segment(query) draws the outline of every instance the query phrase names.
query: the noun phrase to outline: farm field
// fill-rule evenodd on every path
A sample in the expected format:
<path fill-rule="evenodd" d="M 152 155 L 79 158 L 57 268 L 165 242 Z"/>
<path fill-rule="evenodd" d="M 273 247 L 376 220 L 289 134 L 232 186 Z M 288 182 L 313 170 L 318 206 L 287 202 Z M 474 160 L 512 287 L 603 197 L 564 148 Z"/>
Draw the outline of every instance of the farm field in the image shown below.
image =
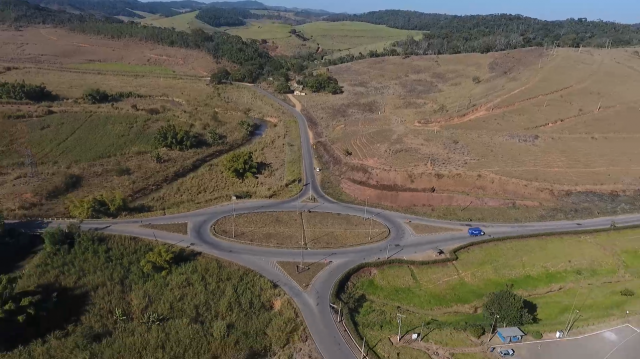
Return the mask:
<path fill-rule="evenodd" d="M 357 22 L 314 22 L 298 26 L 293 26 L 270 20 L 252 20 L 246 26 L 226 29 L 228 33 L 240 36 L 246 39 L 265 39 L 279 47 L 277 51 L 283 54 L 292 54 L 300 50 L 315 51 L 317 46 L 328 52 L 338 55 L 349 52 L 353 53 L 364 52 L 371 50 L 382 50 L 384 46 L 394 41 L 404 39 L 408 36 L 420 36 L 420 32 L 394 29 L 383 26 Z M 289 33 L 292 28 L 303 33 L 310 40 L 305 43 Z"/>
<path fill-rule="evenodd" d="M 640 236 L 640 229 L 630 229 L 589 234 L 554 236 L 516 240 L 478 245 L 458 252 L 459 259 L 452 263 L 433 265 L 395 265 L 363 270 L 353 277 L 351 287 L 354 292 L 351 297 L 363 295 L 364 301 L 357 311 L 355 317 L 356 326 L 370 343 L 378 343 L 376 350 L 388 354 L 394 349 L 386 338 L 397 333 L 396 311 L 404 314 L 403 325 L 407 332 L 418 331 L 422 323 L 438 323 L 438 327 L 423 340 L 442 347 L 473 347 L 478 345 L 477 341 L 464 332 L 447 328 L 447 324 L 476 323 L 488 328 L 490 324 L 482 317 L 481 309 L 486 294 L 505 288 L 505 284 L 512 284 L 514 290 L 536 305 L 538 322 L 522 327 L 525 333 L 538 330 L 544 333 L 552 333 L 564 327 L 574 302 L 581 315 L 574 327 L 575 331 L 623 318 L 627 310 L 635 314 L 640 308 L 640 299 L 636 296 L 623 296 L 619 293 L 625 288 L 636 289 L 640 283 L 640 246 L 637 240 Z"/>
<path fill-rule="evenodd" d="M 367 221 L 362 217 L 340 214 L 317 212 L 303 212 L 299 213 L 287 212 L 266 212 L 260 213 L 240 214 L 222 218 L 212 225 L 212 233 L 222 236 L 228 240 L 232 240 L 265 246 L 314 249 L 327 248 L 337 248 L 368 244 L 386 239 L 389 233 L 388 228 L 378 221 Z M 304 228 L 304 237 L 301 236 Z"/>
<path fill-rule="evenodd" d="M 7 359 L 88 357 L 117 358 L 135 356 L 160 358 L 179 357 L 236 357 L 251 352 L 275 358 L 288 358 L 292 356 L 308 359 L 320 357 L 294 302 L 272 282 L 250 270 L 235 264 L 189 251 L 177 252 L 166 273 L 153 272 L 143 265 L 151 253 L 166 246 L 131 237 L 84 233 L 75 235 L 74 245 L 39 251 L 19 273 L 3 273 L 17 278 L 15 301 L 28 305 L 24 297 L 36 298 L 34 316 L 28 315 L 20 321 L 9 311 L 5 311 L 0 339 L 3 350 L 2 357 Z"/>
<path fill-rule="evenodd" d="M 180 75 L 181 66 L 174 67 L 176 74 L 157 73 L 158 67 L 124 64 L 72 69 L 67 66 L 84 66 L 82 56 L 68 60 L 60 66 L 41 66 L 32 62 L 35 52 L 24 53 L 18 52 L 14 56 L 25 55 L 24 60 L 2 58 L 0 81 L 42 84 L 61 98 L 57 101 L 39 103 L 4 101 L 0 104 L 0 208 L 9 218 L 69 216 L 67 206 L 71 198 L 82 199 L 101 194 L 119 192 L 130 201 L 136 212 L 159 213 L 205 207 L 228 200 L 232 194 L 242 192 L 257 198 L 286 196 L 297 191 L 297 179 L 301 177 L 300 140 L 295 119 L 281 107 L 246 86 L 209 87 L 200 77 Z M 257 151 L 275 145 L 279 150 L 261 152 L 259 159 L 271 166 L 253 181 L 241 181 L 219 176 L 223 171 L 216 167 L 216 181 L 202 182 L 180 181 L 180 197 L 169 199 L 154 194 L 218 159 L 226 153 L 245 144 Z M 191 131 L 201 139 L 197 147 L 188 151 L 157 149 L 153 138 L 159 128 L 170 123 Z M 110 93 L 131 92 L 141 96 L 107 104 L 90 104 L 82 100 L 83 93 L 89 88 L 99 88 Z M 244 133 L 238 122 L 247 119 L 263 119 L 264 135 L 250 140 Z M 37 166 L 37 175 L 31 178 L 25 163 L 25 148 L 30 149 Z M 214 129 L 225 137 L 225 143 L 214 146 L 206 144 L 207 132 Z M 155 52 L 168 54 L 163 47 L 155 47 Z M 201 192 L 213 193 L 215 188 L 216 196 L 203 197 Z M 157 151 L 161 161 L 153 159 Z M 172 71 L 170 63 L 164 69 Z M 62 32 L 54 34 L 62 39 Z"/>
<path fill-rule="evenodd" d="M 488 221 L 525 221 L 589 217 L 640 210 L 637 189 L 640 182 L 640 149 L 635 144 L 640 136 L 640 127 L 636 120 L 640 106 L 634 95 L 640 75 L 640 58 L 634 49 L 595 50 L 558 49 L 555 55 L 539 47 L 501 53 L 370 59 L 329 68 L 346 92 L 341 96 L 313 95 L 300 98 L 307 115 L 312 119 L 316 146 L 325 167 L 330 168 L 323 177 L 323 184 L 335 199 L 361 201 L 368 197 L 384 208 L 399 208 L 412 213 L 450 219 Z"/>

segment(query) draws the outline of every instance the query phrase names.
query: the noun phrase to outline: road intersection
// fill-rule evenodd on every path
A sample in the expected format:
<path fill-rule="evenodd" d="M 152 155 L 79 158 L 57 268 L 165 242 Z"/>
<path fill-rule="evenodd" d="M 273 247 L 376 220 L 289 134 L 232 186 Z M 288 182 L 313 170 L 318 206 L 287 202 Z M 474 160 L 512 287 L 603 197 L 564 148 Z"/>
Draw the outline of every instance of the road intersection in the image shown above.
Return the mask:
<path fill-rule="evenodd" d="M 460 227 L 481 226 L 489 236 L 498 237 L 602 228 L 608 228 L 614 220 L 619 226 L 640 224 L 640 215 L 632 215 L 576 221 L 566 221 L 520 224 L 465 223 L 435 220 L 371 208 L 367 212 L 367 218 L 372 216 L 389 227 L 390 235 L 385 241 L 363 246 L 343 249 L 304 251 L 304 261 L 311 262 L 327 258 L 333 262 L 318 275 L 310 288 L 304 291 L 272 264 L 278 261 L 300 261 L 302 251 L 259 247 L 215 239 L 210 230 L 215 221 L 233 213 L 231 203 L 192 212 L 145 219 L 128 219 L 105 221 L 86 221 L 82 223 L 82 229 L 154 239 L 199 251 L 232 261 L 257 271 L 284 289 L 298 305 L 308 328 L 320 352 L 325 359 L 354 358 L 354 355 L 335 325 L 330 306 L 330 296 L 334 283 L 345 271 L 358 264 L 385 258 L 388 246 L 393 247 L 392 252 L 397 258 L 442 247 L 448 247 L 478 240 L 469 236 L 464 232 L 446 233 L 424 237 L 415 237 L 406 225 L 406 221 L 442 226 L 455 226 Z M 235 214 L 269 211 L 293 211 L 297 209 L 365 216 L 365 207 L 340 203 L 326 196 L 320 187 L 314 170 L 313 151 L 309 136 L 307 120 L 299 111 L 259 88 L 255 89 L 287 109 L 297 118 L 301 134 L 304 178 L 306 183 L 299 197 L 281 201 L 254 201 L 235 203 Z M 188 236 L 156 231 L 140 227 L 141 223 L 148 224 L 170 223 L 188 222 Z M 296 203 L 298 198 L 306 198 L 311 195 L 315 196 L 317 203 Z M 50 221 L 47 226 L 65 225 L 65 222 Z"/>

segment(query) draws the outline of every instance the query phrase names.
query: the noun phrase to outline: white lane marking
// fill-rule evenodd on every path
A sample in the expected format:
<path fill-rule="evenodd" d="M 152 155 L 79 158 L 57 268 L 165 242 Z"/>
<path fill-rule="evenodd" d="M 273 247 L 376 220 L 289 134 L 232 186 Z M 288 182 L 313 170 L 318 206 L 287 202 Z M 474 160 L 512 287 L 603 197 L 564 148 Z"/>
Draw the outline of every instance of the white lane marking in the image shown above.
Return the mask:
<path fill-rule="evenodd" d="M 640 332 L 636 332 L 636 333 L 632 335 L 628 338 L 623 341 L 610 352 L 604 359 L 606 359 L 610 357 L 615 351 L 627 341 L 637 335 L 640 334 Z"/>

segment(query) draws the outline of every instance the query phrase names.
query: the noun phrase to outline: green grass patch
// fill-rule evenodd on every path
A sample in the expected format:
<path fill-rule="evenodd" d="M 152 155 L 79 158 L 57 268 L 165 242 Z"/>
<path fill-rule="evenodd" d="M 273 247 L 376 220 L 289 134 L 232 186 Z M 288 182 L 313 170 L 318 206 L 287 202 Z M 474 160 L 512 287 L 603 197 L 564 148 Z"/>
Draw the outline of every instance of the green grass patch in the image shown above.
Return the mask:
<path fill-rule="evenodd" d="M 162 17 L 149 18 L 141 20 L 141 23 L 159 27 L 170 28 L 180 31 L 191 31 L 195 29 L 201 29 L 207 32 L 219 31 L 195 18 L 199 11 L 194 11 L 166 18 Z"/>
<path fill-rule="evenodd" d="M 158 66 L 136 65 L 125 64 L 123 63 L 99 63 L 95 63 L 75 64 L 69 66 L 73 68 L 78 69 L 101 71 L 124 72 L 140 73 L 163 74 L 174 74 L 173 70 L 164 67 Z"/>
<path fill-rule="evenodd" d="M 403 322 L 409 332 L 423 323 L 435 320 L 453 325 L 464 323 L 481 324 L 487 328 L 491 325 L 475 308 L 481 307 L 487 294 L 504 288 L 505 284 L 512 284 L 514 289 L 537 306 L 538 322 L 524 327 L 524 331 L 539 330 L 547 333 L 563 328 L 574 301 L 581 314 L 574 328 L 587 327 L 609 320 L 624 317 L 627 310 L 640 311 L 640 299 L 636 296 L 626 297 L 619 294 L 623 288 L 637 288 L 640 284 L 640 245 L 637 241 L 640 229 L 520 239 L 476 245 L 457 252 L 458 260 L 452 263 L 424 265 L 399 264 L 376 268 L 372 276 L 354 277 L 356 293 L 364 295 L 366 300 L 354 318 L 358 330 L 370 341 L 376 341 L 397 332 L 395 313 L 399 311 L 407 315 Z M 463 337 L 440 333 L 432 339 L 437 344 L 445 346 L 459 346 L 465 343 L 456 341 Z"/>
<path fill-rule="evenodd" d="M 131 114 L 104 114 L 69 113 L 53 115 L 31 121 L 27 125 L 29 133 L 27 140 L 39 162 L 59 163 L 63 164 L 72 163 L 89 162 L 136 151 L 147 152 L 152 150 L 154 131 L 151 127 L 154 120 L 149 116 L 142 116 Z"/>
<path fill-rule="evenodd" d="M 23 343 L 23 347 L 3 354 L 2 358 L 122 358 L 126 357 L 163 358 L 224 358 L 243 357 L 248 353 L 261 357 L 293 357 L 293 345 L 298 344 L 305 329 L 293 303 L 282 290 L 265 278 L 245 268 L 209 257 L 188 254 L 178 263 L 173 265 L 166 275 L 145 271 L 140 263 L 159 245 L 132 237 L 84 234 L 73 246 L 57 250 L 44 250 L 26 266 L 17 284 L 17 293 L 43 292 L 43 299 L 58 295 L 51 308 L 42 308 L 46 313 L 46 320 L 35 317 L 26 320 L 45 323 L 48 327 L 32 326 L 34 332 L 40 330 L 41 339 L 31 338 Z"/>

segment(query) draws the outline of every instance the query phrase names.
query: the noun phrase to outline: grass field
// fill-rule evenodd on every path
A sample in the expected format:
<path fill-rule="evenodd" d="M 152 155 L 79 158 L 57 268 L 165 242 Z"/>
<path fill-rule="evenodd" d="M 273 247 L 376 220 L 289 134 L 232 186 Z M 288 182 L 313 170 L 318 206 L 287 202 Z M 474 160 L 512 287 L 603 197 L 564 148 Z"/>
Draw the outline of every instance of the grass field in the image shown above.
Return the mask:
<path fill-rule="evenodd" d="M 495 221 L 530 220 L 577 218 L 637 211 L 638 198 L 634 191 L 640 183 L 640 168 L 635 143 L 640 134 L 636 120 L 638 109 L 633 93 L 640 73 L 640 64 L 630 49 L 602 50 L 584 49 L 580 52 L 568 49 L 558 50 L 555 56 L 544 50 L 531 48 L 500 53 L 370 59 L 332 67 L 330 71 L 344 87 L 345 94 L 338 96 L 313 95 L 300 98 L 304 108 L 318 124 L 315 137 L 323 142 L 318 147 L 324 167 L 336 169 L 326 172 L 322 179 L 335 175 L 337 181 L 333 185 L 355 201 L 364 201 L 366 197 L 381 205 L 439 217 Z M 345 148 L 352 154 L 345 157 Z"/>
<path fill-rule="evenodd" d="M 404 39 L 408 36 L 420 36 L 419 32 L 394 29 L 383 26 L 357 22 L 315 22 L 293 27 L 289 25 L 270 20 L 249 21 L 246 26 L 226 29 L 228 33 L 251 39 L 264 39 L 274 43 L 279 47 L 278 52 L 285 54 L 292 54 L 298 51 L 315 51 L 318 44 L 323 49 L 339 55 L 351 51 L 351 53 L 366 52 L 370 50 L 381 50 L 391 42 Z M 292 28 L 302 32 L 310 40 L 306 43 L 288 33 Z"/>
<path fill-rule="evenodd" d="M 174 74 L 175 72 L 167 68 L 158 66 L 154 66 L 132 65 L 120 63 L 87 63 L 83 64 L 75 64 L 70 66 L 71 68 L 92 70 L 101 71 L 129 72 L 136 73 L 168 74 Z"/>
<path fill-rule="evenodd" d="M 237 215 L 233 217 L 225 217 L 217 221 L 212 228 L 213 233 L 240 241 L 259 245 L 280 247 L 316 249 L 323 248 L 338 248 L 372 243 L 386 239 L 389 233 L 388 228 L 378 221 L 365 221 L 362 217 L 338 214 L 317 212 L 299 212 L 264 212 Z M 304 225 L 304 238 L 301 237 Z"/>
<path fill-rule="evenodd" d="M 478 310 L 482 305 L 484 297 L 490 292 L 502 289 L 507 283 L 515 285 L 513 289 L 537 305 L 538 323 L 522 327 L 525 332 L 536 330 L 549 333 L 564 327 L 574 300 L 581 315 L 574 328 L 582 328 L 624 317 L 627 310 L 633 313 L 640 309 L 640 300 L 637 296 L 627 297 L 619 295 L 623 288 L 636 289 L 640 283 L 640 246 L 637 240 L 640 236 L 640 230 L 634 229 L 593 234 L 548 237 L 500 242 L 472 247 L 458 253 L 459 259 L 453 263 L 437 265 L 394 265 L 375 269 L 368 275 L 355 276 L 355 290 L 367 298 L 355 318 L 358 328 L 367 338 L 368 342 L 375 343 L 397 331 L 396 311 L 407 315 L 402 324 L 409 328 L 419 327 L 423 321 L 435 320 L 447 323 L 469 322 L 490 326 Z M 466 333 L 453 331 L 448 333 L 440 332 L 426 339 L 438 345 L 455 347 L 475 345 Z M 383 339 L 380 350 L 384 352 L 391 350 Z"/>
<path fill-rule="evenodd" d="M 212 27 L 195 18 L 199 11 L 193 11 L 186 13 L 166 18 L 162 17 L 149 17 L 139 20 L 141 23 L 154 26 L 168 28 L 173 28 L 179 31 L 190 31 L 196 29 L 201 29 L 207 32 L 212 32 L 219 31 Z"/>
<path fill-rule="evenodd" d="M 36 104 L 6 102 L 0 105 L 0 164 L 0 208 L 11 218 L 30 217 L 67 216 L 66 202 L 69 195 L 79 198 L 118 191 L 149 212 L 175 211 L 205 207 L 228 200 L 231 194 L 248 190 L 254 198 L 286 197 L 297 193 L 301 173 L 300 140 L 296 120 L 281 107 L 246 86 L 209 87 L 205 81 L 196 78 L 164 77 L 149 72 L 126 75 L 125 71 L 70 72 L 66 69 L 25 67 L 1 74 L 0 80 L 43 84 L 66 101 Z M 261 154 L 255 157 L 272 166 L 255 181 L 234 181 L 224 176 L 218 166 L 214 181 L 193 181 L 189 174 L 204 166 L 208 168 L 228 151 L 248 142 L 237 122 L 249 118 L 263 119 L 273 122 L 264 137 L 254 139 L 248 147 Z M 190 151 L 159 150 L 163 163 L 157 163 L 150 157 L 155 148 L 153 137 L 159 127 L 168 123 L 190 130 L 202 139 L 202 145 Z M 97 87 L 112 93 L 129 91 L 144 95 L 112 104 L 90 105 L 79 99 L 87 89 Z M 24 148 L 30 148 L 37 162 L 38 176 L 30 178 L 24 164 Z M 212 127 L 225 136 L 226 144 L 219 146 L 206 145 L 207 133 Z M 208 176 L 207 171 L 199 171 L 199 175 Z M 251 182 L 258 190 L 247 187 Z M 166 197 L 161 190 L 168 188 Z M 172 191 L 180 194 L 174 197 Z"/>
<path fill-rule="evenodd" d="M 76 358 L 85 357 L 118 358 L 135 356 L 151 358 L 238 357 L 250 352 L 276 358 L 288 358 L 295 354 L 307 358 L 316 358 L 315 347 L 309 336 L 293 301 L 279 288 L 265 278 L 240 266 L 191 252 L 182 254 L 167 275 L 144 271 L 141 261 L 159 245 L 130 237 L 83 234 L 71 248 L 41 251 L 21 272 L 16 288 L 18 296 L 37 295 L 42 304 L 53 303 L 48 306 L 39 305 L 42 317 L 29 318 L 22 324 L 5 321 L 1 330 L 10 330 L 13 324 L 15 332 L 2 332 L 15 337 L 21 330 L 25 334 L 18 337 L 19 342 L 9 342 L 10 350 L 1 356 L 8 359 L 31 358 Z"/>
<path fill-rule="evenodd" d="M 309 288 L 313 280 L 328 264 L 322 261 L 320 262 L 309 263 L 305 262 L 301 265 L 305 268 L 300 268 L 300 262 L 277 262 L 277 265 L 303 289 L 305 290 Z"/>
<path fill-rule="evenodd" d="M 163 231 L 173 233 L 187 235 L 188 233 L 188 222 L 182 222 L 180 223 L 154 224 L 150 224 L 142 225 L 141 227 L 148 229 Z"/>

